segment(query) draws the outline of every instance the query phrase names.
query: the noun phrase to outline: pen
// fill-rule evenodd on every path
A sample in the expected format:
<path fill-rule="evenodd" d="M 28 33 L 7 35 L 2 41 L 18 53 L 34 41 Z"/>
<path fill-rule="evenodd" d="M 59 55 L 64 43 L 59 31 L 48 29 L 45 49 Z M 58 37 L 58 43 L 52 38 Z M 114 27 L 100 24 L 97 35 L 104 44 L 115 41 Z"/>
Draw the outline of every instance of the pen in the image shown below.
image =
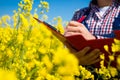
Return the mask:
<path fill-rule="evenodd" d="M 86 16 L 87 15 L 83 16 L 79 19 L 77 21 L 81 23 L 86 17 Z"/>
<path fill-rule="evenodd" d="M 87 16 L 85 15 L 83 16 L 79 19 L 76 21 L 81 23 L 84 22 L 83 23 L 86 27 L 89 31 L 89 28 L 87 24 L 85 24 L 87 23 L 82 21 L 84 21 Z"/>

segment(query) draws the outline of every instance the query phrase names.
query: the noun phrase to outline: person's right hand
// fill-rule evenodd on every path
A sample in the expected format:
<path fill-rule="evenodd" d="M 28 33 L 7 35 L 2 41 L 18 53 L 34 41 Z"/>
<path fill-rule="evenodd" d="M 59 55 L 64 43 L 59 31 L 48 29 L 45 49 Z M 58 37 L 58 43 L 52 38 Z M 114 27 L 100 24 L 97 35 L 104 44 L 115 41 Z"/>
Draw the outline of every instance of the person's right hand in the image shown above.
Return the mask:
<path fill-rule="evenodd" d="M 89 40 L 96 39 L 96 37 L 88 31 L 88 30 L 85 26 L 85 25 L 76 21 L 70 21 L 66 27 L 65 26 L 65 31 L 64 36 L 66 37 L 75 35 L 79 35 L 83 36 L 85 40 Z"/>

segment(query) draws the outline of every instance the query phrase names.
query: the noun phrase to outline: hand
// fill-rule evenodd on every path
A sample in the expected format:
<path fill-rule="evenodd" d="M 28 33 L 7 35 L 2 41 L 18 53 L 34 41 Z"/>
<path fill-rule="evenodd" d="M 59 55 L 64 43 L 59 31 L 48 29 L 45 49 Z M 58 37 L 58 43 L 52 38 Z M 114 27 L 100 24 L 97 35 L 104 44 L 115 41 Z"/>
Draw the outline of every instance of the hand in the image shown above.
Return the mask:
<path fill-rule="evenodd" d="M 95 49 L 88 53 L 88 52 L 90 49 L 90 47 L 85 47 L 85 48 L 76 53 L 73 53 L 77 58 L 79 62 L 80 65 L 90 65 L 100 61 L 102 59 L 99 58 L 100 54 L 102 54 L 99 49 Z"/>
<path fill-rule="evenodd" d="M 65 44 L 72 54 L 74 54 L 78 60 L 80 65 L 90 65 L 100 61 L 100 57 L 99 59 L 100 54 L 102 54 L 99 49 L 95 49 L 90 52 L 89 49 L 90 51 L 90 47 L 86 47 L 83 49 L 77 52 L 78 51 L 74 50 L 67 42 Z"/>
<path fill-rule="evenodd" d="M 67 25 L 65 29 L 65 33 L 64 36 L 68 36 L 77 35 L 81 35 L 87 40 L 96 39 L 95 36 L 92 35 L 83 24 L 76 21 L 70 21 L 68 25 Z"/>

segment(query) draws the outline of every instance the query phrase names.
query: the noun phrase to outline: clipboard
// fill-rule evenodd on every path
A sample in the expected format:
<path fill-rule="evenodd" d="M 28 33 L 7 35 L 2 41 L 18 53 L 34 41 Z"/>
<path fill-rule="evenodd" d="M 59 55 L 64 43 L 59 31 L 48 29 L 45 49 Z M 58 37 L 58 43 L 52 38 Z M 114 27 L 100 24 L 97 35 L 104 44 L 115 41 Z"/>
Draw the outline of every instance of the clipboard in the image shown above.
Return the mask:
<path fill-rule="evenodd" d="M 114 44 L 114 38 L 110 38 L 100 39 L 89 40 L 85 40 L 83 36 L 79 35 L 70 36 L 66 37 L 59 32 L 55 27 L 51 25 L 46 22 L 40 20 L 34 17 L 33 18 L 39 22 L 40 23 L 41 23 L 47 27 L 45 28 L 47 28 L 51 31 L 53 35 L 57 37 L 63 44 L 67 41 L 74 49 L 78 51 L 82 49 L 87 46 L 91 47 L 91 50 L 96 49 L 100 49 L 100 51 L 104 53 L 106 62 L 104 62 L 106 67 L 108 65 L 107 61 L 109 61 L 109 55 L 108 57 L 109 54 L 106 50 L 105 52 L 104 45 L 108 45 L 109 47 L 110 52 L 112 53 L 111 48 L 113 42 Z M 116 30 L 114 31 L 115 37 L 115 38 L 120 39 L 120 35 L 118 34 L 120 34 L 120 30 Z M 100 63 L 99 62 L 92 65 L 92 66 L 96 67 L 100 67 Z M 117 65 L 116 66 L 116 61 L 112 61 L 114 62 L 111 62 L 111 66 L 112 66 L 116 67 Z M 115 60 L 118 54 L 119 56 L 120 54 L 120 52 L 117 52 L 115 56 Z"/>

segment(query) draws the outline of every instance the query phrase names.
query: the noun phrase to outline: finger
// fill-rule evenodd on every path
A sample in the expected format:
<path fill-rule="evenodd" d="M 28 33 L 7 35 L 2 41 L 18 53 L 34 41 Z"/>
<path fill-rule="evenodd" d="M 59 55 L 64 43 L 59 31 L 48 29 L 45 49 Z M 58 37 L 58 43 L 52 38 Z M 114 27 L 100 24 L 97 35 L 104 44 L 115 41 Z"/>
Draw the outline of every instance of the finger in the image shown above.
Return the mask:
<path fill-rule="evenodd" d="M 99 58 L 100 54 L 103 54 L 100 52 L 98 53 L 95 55 L 94 55 L 90 58 L 89 59 L 90 63 L 96 61 L 97 59 L 101 59 Z"/>
<path fill-rule="evenodd" d="M 84 25 L 76 21 L 70 21 L 68 24 L 68 25 L 73 26 L 79 26 L 77 25 L 81 26 Z"/>
<path fill-rule="evenodd" d="M 76 32 L 67 32 L 63 35 L 66 37 L 76 35 L 81 35 L 81 33 L 76 33 L 78 32 L 74 33 Z"/>
<path fill-rule="evenodd" d="M 80 27 L 69 26 L 66 30 L 68 32 L 80 32 Z"/>
<path fill-rule="evenodd" d="M 98 49 L 94 49 L 94 50 L 90 52 L 90 53 L 86 55 L 86 58 L 89 59 L 91 58 L 100 52 L 100 50 Z"/>
<path fill-rule="evenodd" d="M 96 59 L 99 58 L 101 57 L 99 56 L 103 53 L 100 52 L 96 54 L 91 57 L 91 61 Z"/>
<path fill-rule="evenodd" d="M 90 49 L 90 47 L 86 47 L 84 48 L 78 52 L 77 53 L 79 57 L 84 56 Z"/>
<path fill-rule="evenodd" d="M 91 61 L 87 64 L 89 65 L 94 64 L 102 60 L 99 58 L 93 61 Z"/>

